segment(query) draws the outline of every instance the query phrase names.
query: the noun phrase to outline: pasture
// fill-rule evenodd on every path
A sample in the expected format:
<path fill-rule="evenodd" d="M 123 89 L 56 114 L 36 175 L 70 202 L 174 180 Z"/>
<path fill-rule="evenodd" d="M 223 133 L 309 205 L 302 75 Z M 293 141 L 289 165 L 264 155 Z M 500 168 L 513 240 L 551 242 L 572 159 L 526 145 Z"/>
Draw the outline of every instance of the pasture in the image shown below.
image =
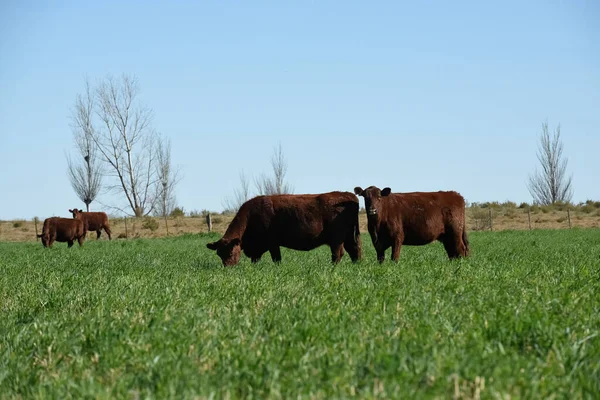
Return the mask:
<path fill-rule="evenodd" d="M 363 231 L 363 261 L 353 265 L 347 256 L 332 270 L 327 246 L 308 253 L 282 249 L 283 263 L 275 266 L 267 255 L 255 266 L 244 256 L 237 267 L 223 268 L 219 258 L 204 246 L 221 234 L 188 234 L 170 238 L 86 241 L 82 249 L 57 242 L 53 249 L 44 249 L 39 242 L 0 243 L 0 398 L 353 398 L 595 398 L 600 392 L 600 229 L 574 229 L 489 232 L 470 232 L 472 257 L 450 263 L 439 242 L 423 247 L 403 247 L 398 265 L 387 260 L 379 266 L 368 233 Z"/>

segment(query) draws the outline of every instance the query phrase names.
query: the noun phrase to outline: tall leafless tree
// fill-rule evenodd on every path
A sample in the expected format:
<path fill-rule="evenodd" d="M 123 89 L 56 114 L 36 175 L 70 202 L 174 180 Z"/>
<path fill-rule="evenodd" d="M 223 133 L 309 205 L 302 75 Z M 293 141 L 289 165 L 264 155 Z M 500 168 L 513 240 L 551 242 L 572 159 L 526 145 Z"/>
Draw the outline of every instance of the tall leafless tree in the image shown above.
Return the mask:
<path fill-rule="evenodd" d="M 175 187 L 180 179 L 180 175 L 179 170 L 174 169 L 171 160 L 171 147 L 170 140 L 166 140 L 159 138 L 157 142 L 156 157 L 156 172 L 158 180 L 155 212 L 157 216 L 166 217 L 171 213 L 175 207 Z"/>
<path fill-rule="evenodd" d="M 568 159 L 563 157 L 563 145 L 560 139 L 560 123 L 551 137 L 548 128 L 548 122 L 542 123 L 542 130 L 537 157 L 541 165 L 542 171 L 537 170 L 529 177 L 528 188 L 530 193 L 537 204 L 548 205 L 558 202 L 570 202 L 572 198 L 572 175 L 568 176 L 566 172 Z"/>
<path fill-rule="evenodd" d="M 76 194 L 86 206 L 86 210 L 90 211 L 90 204 L 95 200 L 99 193 L 102 185 L 102 171 L 97 159 L 97 150 L 93 138 L 94 134 L 92 120 L 94 109 L 94 99 L 89 83 L 86 79 L 85 86 L 85 96 L 78 95 L 72 113 L 72 123 L 73 134 L 77 155 L 75 160 L 68 154 L 67 159 L 68 166 L 67 171 L 70 182 Z"/>
<path fill-rule="evenodd" d="M 234 189 L 234 195 L 233 199 L 227 199 L 223 202 L 223 206 L 227 212 L 237 212 L 242 205 L 250 198 L 250 184 L 248 179 L 243 171 L 241 171 L 239 176 L 240 180 L 240 188 Z"/>
<path fill-rule="evenodd" d="M 125 195 L 127 206 L 136 217 L 150 214 L 155 206 L 157 191 L 155 186 L 158 181 L 156 162 L 157 135 L 152 128 L 153 111 L 138 103 L 139 85 L 137 79 L 124 74 L 119 80 L 110 76 L 100 83 L 96 91 L 97 106 L 96 113 L 99 119 L 99 124 L 93 131 L 92 137 L 102 159 L 106 164 L 114 181 L 108 188 L 112 191 Z"/>
<path fill-rule="evenodd" d="M 271 163 L 273 176 L 269 176 L 262 174 L 255 182 L 259 196 L 260 195 L 285 194 L 289 194 L 293 192 L 292 186 L 285 182 L 285 176 L 287 172 L 287 162 L 283 153 L 281 143 L 275 148 L 271 159 Z"/>

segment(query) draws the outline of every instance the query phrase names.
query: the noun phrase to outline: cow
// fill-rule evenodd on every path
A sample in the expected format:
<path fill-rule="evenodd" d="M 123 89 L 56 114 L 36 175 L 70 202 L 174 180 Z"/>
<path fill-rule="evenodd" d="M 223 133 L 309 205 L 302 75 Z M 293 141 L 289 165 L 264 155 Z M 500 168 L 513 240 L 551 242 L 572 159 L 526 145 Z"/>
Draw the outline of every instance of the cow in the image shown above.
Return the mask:
<path fill-rule="evenodd" d="M 357 196 L 350 192 L 335 191 L 321 194 L 285 194 L 257 196 L 245 202 L 240 208 L 220 240 L 206 244 L 207 248 L 214 250 L 221 259 L 224 266 L 232 266 L 238 264 L 242 251 L 254 263 L 258 262 L 263 254 L 269 251 L 273 262 L 280 263 L 282 258 L 280 247 L 303 251 L 309 251 L 323 245 L 328 245 L 331 250 L 331 260 L 334 266 L 339 262 L 344 253 L 344 247 L 353 263 L 362 258 L 362 245 L 360 235 L 358 214 L 359 204 Z"/>
<path fill-rule="evenodd" d="M 67 242 L 69 248 L 73 246 L 75 240 L 77 240 L 81 248 L 85 239 L 86 233 L 83 222 L 81 220 L 68 218 L 55 217 L 51 217 L 44 220 L 42 231 L 42 233 L 36 236 L 41 239 L 43 246 L 51 248 L 54 242 Z"/>
<path fill-rule="evenodd" d="M 97 239 L 99 239 L 101 235 L 101 231 L 103 228 L 108 236 L 109 240 L 111 240 L 111 232 L 110 227 L 108 221 L 108 215 L 104 212 L 85 212 L 80 209 L 75 208 L 73 209 L 69 209 L 69 213 L 72 213 L 74 219 L 80 219 L 83 221 L 86 231 L 86 235 L 88 231 L 95 231 L 97 234 Z"/>
<path fill-rule="evenodd" d="M 460 194 L 454 191 L 423 192 L 391 193 L 391 189 L 387 187 L 382 190 L 374 186 L 370 186 L 363 190 L 361 187 L 355 187 L 354 192 L 364 198 L 369 233 L 377 254 L 377 260 L 381 263 L 385 260 L 385 251 L 392 246 L 392 261 L 398 261 L 402 244 L 416 246 L 429 244 L 437 240 L 443 244 L 450 260 L 468 256 L 470 252 L 465 221 L 465 200 Z"/>

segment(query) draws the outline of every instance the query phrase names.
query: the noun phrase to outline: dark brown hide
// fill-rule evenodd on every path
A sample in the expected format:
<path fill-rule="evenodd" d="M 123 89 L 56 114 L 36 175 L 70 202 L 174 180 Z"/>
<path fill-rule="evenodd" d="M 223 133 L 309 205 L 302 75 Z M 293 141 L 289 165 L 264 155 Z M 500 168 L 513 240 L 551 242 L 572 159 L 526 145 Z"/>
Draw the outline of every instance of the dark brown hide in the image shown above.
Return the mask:
<path fill-rule="evenodd" d="M 308 251 L 323 245 L 330 245 L 333 264 L 338 263 L 346 250 L 354 263 L 362 257 L 362 251 L 358 218 L 359 203 L 357 197 L 349 192 L 332 192 L 320 194 L 283 195 L 259 196 L 249 200 L 242 205 L 223 236 L 220 240 L 207 244 L 208 249 L 216 250 L 224 265 L 236 265 L 239 261 L 241 251 L 254 262 L 258 261 L 265 252 L 269 251 L 273 262 L 281 262 L 280 246 L 296 250 Z"/>
<path fill-rule="evenodd" d="M 41 238 L 43 246 L 51 248 L 54 242 L 68 242 L 68 247 L 72 247 L 75 240 L 77 240 L 80 246 L 82 246 L 86 234 L 83 223 L 81 220 L 67 218 L 51 217 L 44 220 L 42 231 L 37 237 Z"/>
<path fill-rule="evenodd" d="M 109 240 L 111 240 L 111 232 L 110 227 L 108 221 L 108 215 L 104 212 L 85 212 L 80 209 L 75 208 L 68 211 L 72 214 L 74 219 L 79 219 L 83 221 L 86 232 L 93 231 L 97 232 L 97 240 L 101 235 L 101 231 L 103 228 L 108 236 Z"/>
<path fill-rule="evenodd" d="M 385 260 L 385 251 L 392 246 L 392 260 L 398 261 L 402 245 L 425 245 L 437 240 L 442 242 L 450 259 L 468 256 L 470 251 L 465 222 L 465 200 L 459 193 L 452 191 L 392 193 L 390 188 L 379 189 L 373 185 L 364 190 L 359 187 L 355 187 L 355 193 L 364 198 L 368 221 L 368 229 L 380 263 Z"/>

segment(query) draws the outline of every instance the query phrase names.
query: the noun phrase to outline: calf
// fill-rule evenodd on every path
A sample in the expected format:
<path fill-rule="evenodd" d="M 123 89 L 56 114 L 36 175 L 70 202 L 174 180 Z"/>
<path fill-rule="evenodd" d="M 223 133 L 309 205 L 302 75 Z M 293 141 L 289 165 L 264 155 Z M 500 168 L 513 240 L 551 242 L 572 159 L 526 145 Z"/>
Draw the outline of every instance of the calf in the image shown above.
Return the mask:
<path fill-rule="evenodd" d="M 363 190 L 360 186 L 354 189 L 355 193 L 364 198 L 368 222 L 368 229 L 380 263 L 385 260 L 385 252 L 391 245 L 392 249 L 392 260 L 398 261 L 402 245 L 425 245 L 437 240 L 442 242 L 450 259 L 468 256 L 470 250 L 465 223 L 465 202 L 463 197 L 456 192 L 452 191 L 397 193 L 391 193 L 391 189 L 387 187 L 381 190 L 373 185 Z"/>
<path fill-rule="evenodd" d="M 308 251 L 323 245 L 329 245 L 332 255 L 332 263 L 337 264 L 343 255 L 345 248 L 353 262 L 359 260 L 362 255 L 358 216 L 359 204 L 357 197 L 349 192 L 332 192 L 320 194 L 283 195 L 259 196 L 249 200 L 242 205 L 220 240 L 207 244 L 208 249 L 215 250 L 225 266 L 238 264 L 242 250 L 253 262 L 257 262 L 265 252 L 269 251 L 273 262 L 281 262 L 280 246 L 297 250 Z"/>
<path fill-rule="evenodd" d="M 101 231 L 103 228 L 108 236 L 109 240 L 111 240 L 111 232 L 108 221 L 108 215 L 104 212 L 85 212 L 80 209 L 75 208 L 68 211 L 72 214 L 74 219 L 79 219 L 83 221 L 86 232 L 91 231 L 96 231 L 98 240 L 101 235 Z"/>
<path fill-rule="evenodd" d="M 85 239 L 86 232 L 82 221 L 68 218 L 51 217 L 44 220 L 42 231 L 42 233 L 36 236 L 41 239 L 43 246 L 51 248 L 54 242 L 67 242 L 69 248 L 73 246 L 75 240 L 77 240 L 81 248 Z"/>

